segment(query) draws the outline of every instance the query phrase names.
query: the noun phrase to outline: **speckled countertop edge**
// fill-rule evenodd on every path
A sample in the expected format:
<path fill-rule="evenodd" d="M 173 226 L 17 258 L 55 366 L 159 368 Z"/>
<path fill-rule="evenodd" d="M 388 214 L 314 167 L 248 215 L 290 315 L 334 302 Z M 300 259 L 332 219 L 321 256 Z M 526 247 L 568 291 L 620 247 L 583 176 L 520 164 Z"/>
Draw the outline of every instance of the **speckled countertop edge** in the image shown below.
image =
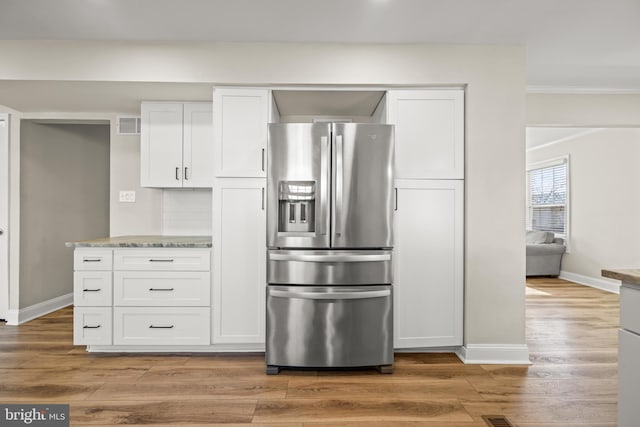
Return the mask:
<path fill-rule="evenodd" d="M 623 282 L 632 284 L 640 286 L 640 269 L 601 269 L 601 276 L 617 280 L 621 280 Z"/>
<path fill-rule="evenodd" d="M 66 242 L 66 247 L 85 247 L 124 248 L 128 247 L 137 248 L 151 248 L 155 247 L 162 248 L 212 248 L 212 242 L 211 236 L 172 236 L 150 235 L 132 235 L 128 236 L 123 236 L 109 237 L 87 240 Z"/>

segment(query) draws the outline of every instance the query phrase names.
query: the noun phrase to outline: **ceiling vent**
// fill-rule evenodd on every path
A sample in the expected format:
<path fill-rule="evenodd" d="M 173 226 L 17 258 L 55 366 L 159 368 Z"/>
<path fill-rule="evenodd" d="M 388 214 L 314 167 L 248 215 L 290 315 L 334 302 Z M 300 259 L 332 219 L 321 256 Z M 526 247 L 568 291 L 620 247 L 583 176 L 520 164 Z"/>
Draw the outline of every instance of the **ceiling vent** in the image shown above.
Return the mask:
<path fill-rule="evenodd" d="M 136 116 L 118 115 L 117 120 L 117 135 L 140 135 L 141 121 L 140 116 Z"/>

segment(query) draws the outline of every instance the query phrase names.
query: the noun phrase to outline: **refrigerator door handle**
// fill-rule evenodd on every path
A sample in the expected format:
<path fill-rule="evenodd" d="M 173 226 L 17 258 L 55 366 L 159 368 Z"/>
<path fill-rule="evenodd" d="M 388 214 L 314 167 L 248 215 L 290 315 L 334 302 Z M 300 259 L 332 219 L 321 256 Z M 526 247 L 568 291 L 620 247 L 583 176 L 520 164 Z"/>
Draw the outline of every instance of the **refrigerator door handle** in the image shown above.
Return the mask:
<path fill-rule="evenodd" d="M 391 253 L 386 253 L 384 254 L 338 254 L 334 255 L 292 254 L 269 254 L 269 260 L 274 261 L 289 261 L 312 262 L 370 262 L 391 261 Z"/>
<path fill-rule="evenodd" d="M 318 300 L 338 300 L 361 299 L 388 297 L 391 295 L 391 291 L 388 289 L 384 290 L 354 292 L 300 292 L 276 290 L 269 290 L 269 296 L 281 298 L 294 298 Z"/>
<path fill-rule="evenodd" d="M 328 214 L 326 211 L 328 204 L 328 186 L 330 182 L 330 168 L 328 165 L 328 136 L 321 136 L 321 169 L 324 173 L 323 181 L 320 182 L 320 191 L 321 209 L 318 209 L 316 215 L 318 227 L 318 235 L 327 235 L 326 224 Z"/>
<path fill-rule="evenodd" d="M 340 220 L 340 216 L 342 212 L 343 204 L 343 180 L 344 176 L 343 161 L 343 135 L 336 135 L 335 139 L 336 143 L 336 182 L 335 211 L 334 221 L 335 227 L 334 232 L 337 237 L 341 236 L 341 232 L 339 230 Z"/>

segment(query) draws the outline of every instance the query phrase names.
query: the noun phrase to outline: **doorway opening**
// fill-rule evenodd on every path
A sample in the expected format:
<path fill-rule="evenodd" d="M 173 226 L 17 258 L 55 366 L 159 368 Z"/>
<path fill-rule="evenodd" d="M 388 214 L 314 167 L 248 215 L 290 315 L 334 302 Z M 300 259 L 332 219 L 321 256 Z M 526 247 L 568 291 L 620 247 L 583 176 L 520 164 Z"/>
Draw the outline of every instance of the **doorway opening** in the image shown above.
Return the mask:
<path fill-rule="evenodd" d="M 81 121 L 39 120 L 21 120 L 20 133 L 20 263 L 19 271 L 20 293 L 19 297 L 20 323 L 24 321 L 69 304 L 72 300 L 73 284 L 73 249 L 65 247 L 65 242 L 109 235 L 110 141 L 110 127 L 109 120 L 87 123 Z"/>

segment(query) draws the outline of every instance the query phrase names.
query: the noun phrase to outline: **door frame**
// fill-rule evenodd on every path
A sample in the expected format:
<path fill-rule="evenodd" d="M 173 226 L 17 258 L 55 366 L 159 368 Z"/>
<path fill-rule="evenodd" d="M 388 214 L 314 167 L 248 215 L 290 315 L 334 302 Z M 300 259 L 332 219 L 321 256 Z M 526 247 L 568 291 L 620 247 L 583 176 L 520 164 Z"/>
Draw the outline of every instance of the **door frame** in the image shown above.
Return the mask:
<path fill-rule="evenodd" d="M 8 113 L 0 113 L 0 229 L 4 232 L 0 237 L 0 319 L 7 320 L 9 309 L 9 225 L 9 137 L 10 117 Z"/>

